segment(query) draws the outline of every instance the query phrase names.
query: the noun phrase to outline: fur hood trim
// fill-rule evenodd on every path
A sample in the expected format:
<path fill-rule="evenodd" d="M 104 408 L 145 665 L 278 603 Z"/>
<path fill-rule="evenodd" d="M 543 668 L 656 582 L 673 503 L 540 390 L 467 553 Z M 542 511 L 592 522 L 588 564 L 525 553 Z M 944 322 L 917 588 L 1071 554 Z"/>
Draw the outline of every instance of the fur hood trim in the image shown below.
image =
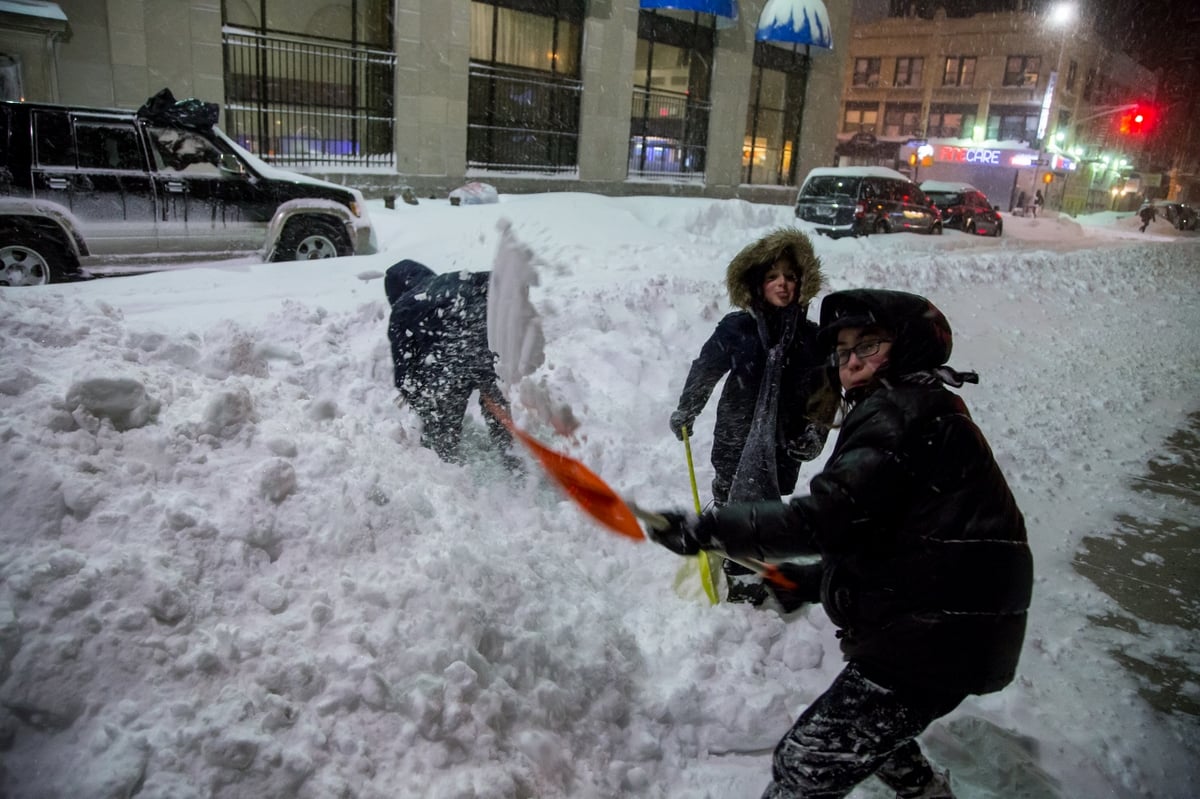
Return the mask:
<path fill-rule="evenodd" d="M 780 255 L 789 252 L 799 271 L 797 296 L 799 305 L 806 306 L 814 299 L 821 289 L 823 281 L 820 259 L 816 256 L 810 238 L 796 227 L 783 227 L 773 231 L 742 249 L 731 261 L 726 271 L 726 285 L 730 301 L 735 306 L 749 311 L 761 303 L 761 276 Z"/>

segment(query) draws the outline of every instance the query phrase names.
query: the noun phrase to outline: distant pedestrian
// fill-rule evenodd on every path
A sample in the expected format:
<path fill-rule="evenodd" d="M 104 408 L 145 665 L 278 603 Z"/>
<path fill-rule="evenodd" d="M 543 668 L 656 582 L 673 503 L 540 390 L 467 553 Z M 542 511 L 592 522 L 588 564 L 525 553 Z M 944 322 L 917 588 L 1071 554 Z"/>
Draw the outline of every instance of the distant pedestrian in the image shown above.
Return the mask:
<path fill-rule="evenodd" d="M 1036 218 L 1044 203 L 1044 198 L 1040 189 L 1036 190 L 1033 205 L 1033 216 Z"/>
<path fill-rule="evenodd" d="M 1140 228 L 1140 232 L 1145 232 L 1149 224 L 1157 219 L 1157 210 L 1153 204 L 1148 202 L 1143 205 L 1139 211 L 1139 215 L 1142 221 Z"/>

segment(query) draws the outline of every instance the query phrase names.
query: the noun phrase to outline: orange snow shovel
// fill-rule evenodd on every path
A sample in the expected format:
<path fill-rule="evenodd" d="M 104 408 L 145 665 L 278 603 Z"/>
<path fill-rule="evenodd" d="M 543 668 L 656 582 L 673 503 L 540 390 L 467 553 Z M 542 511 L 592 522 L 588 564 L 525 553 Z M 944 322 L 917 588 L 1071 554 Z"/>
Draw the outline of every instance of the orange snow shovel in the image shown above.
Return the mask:
<path fill-rule="evenodd" d="M 577 460 L 549 449 L 532 436 L 516 426 L 508 413 L 489 398 L 484 398 L 485 408 L 516 438 L 526 445 L 541 464 L 549 476 L 587 513 L 608 528 L 622 535 L 637 540 L 644 540 L 644 533 L 630 507 L 597 475 Z"/>
<path fill-rule="evenodd" d="M 614 532 L 638 541 L 645 540 L 645 535 L 637 519 L 656 529 L 663 529 L 667 523 L 665 518 L 659 514 L 643 510 L 627 503 L 598 476 L 577 460 L 552 450 L 515 425 L 508 413 L 488 398 L 484 398 L 485 407 L 516 438 L 528 447 L 551 478 L 587 513 Z M 777 566 L 757 560 L 732 558 L 722 553 L 717 553 L 756 572 L 766 580 L 781 588 L 794 590 L 799 586 L 784 575 Z"/>

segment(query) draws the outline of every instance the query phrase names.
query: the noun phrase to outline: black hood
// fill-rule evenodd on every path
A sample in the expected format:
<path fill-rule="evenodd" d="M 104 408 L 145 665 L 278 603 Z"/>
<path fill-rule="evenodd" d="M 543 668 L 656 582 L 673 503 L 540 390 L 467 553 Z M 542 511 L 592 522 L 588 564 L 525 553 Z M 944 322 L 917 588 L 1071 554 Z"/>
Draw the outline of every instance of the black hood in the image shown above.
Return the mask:
<path fill-rule="evenodd" d="M 831 352 L 836 344 L 837 332 L 843 328 L 879 325 L 894 336 L 886 372 L 898 376 L 942 366 L 948 361 L 952 348 L 952 334 L 948 321 L 939 309 L 924 297 L 900 291 L 867 289 L 857 289 L 832 293 L 821 303 L 819 342 L 824 351 Z"/>
<path fill-rule="evenodd" d="M 388 269 L 385 276 L 385 290 L 389 304 L 393 305 L 400 296 L 421 284 L 432 279 L 435 275 L 432 269 L 418 262 L 408 259 L 399 262 Z"/>

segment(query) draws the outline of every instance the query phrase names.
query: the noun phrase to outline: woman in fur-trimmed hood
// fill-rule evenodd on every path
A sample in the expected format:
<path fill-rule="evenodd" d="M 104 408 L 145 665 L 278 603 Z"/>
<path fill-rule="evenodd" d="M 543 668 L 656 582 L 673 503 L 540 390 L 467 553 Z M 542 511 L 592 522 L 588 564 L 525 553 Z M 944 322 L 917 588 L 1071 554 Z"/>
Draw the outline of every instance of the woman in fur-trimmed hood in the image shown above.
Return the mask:
<path fill-rule="evenodd" d="M 742 249 L 726 268 L 726 284 L 731 304 L 739 309 L 723 317 L 692 363 L 674 414 L 670 418 L 670 428 L 681 440 L 685 426 L 690 436 L 694 423 L 720 379 L 728 375 L 718 402 L 711 455 L 715 476 L 711 487 L 716 503 L 779 498 L 794 491 L 801 463 L 821 454 L 832 420 L 832 410 L 809 409 L 810 398 L 827 395 L 815 324 L 806 318 L 808 307 L 822 286 L 821 265 L 806 234 L 795 228 L 787 227 L 775 230 Z M 739 567 L 726 561 L 726 573 L 730 580 L 730 600 L 760 602 L 766 596 L 759 582 L 733 579 Z"/>

